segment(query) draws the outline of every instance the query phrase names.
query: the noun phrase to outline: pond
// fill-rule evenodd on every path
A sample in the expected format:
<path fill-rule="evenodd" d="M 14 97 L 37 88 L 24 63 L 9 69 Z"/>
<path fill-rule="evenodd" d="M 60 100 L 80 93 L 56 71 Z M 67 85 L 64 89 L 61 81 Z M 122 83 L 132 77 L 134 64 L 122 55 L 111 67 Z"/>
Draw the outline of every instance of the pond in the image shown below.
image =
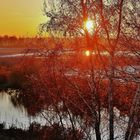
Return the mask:
<path fill-rule="evenodd" d="M 0 123 L 5 123 L 6 128 L 9 128 L 11 126 L 16 126 L 17 128 L 21 128 L 25 129 L 29 127 L 29 126 L 32 122 L 36 122 L 42 124 L 42 125 L 45 124 L 45 119 L 42 118 L 39 114 L 34 117 L 28 115 L 27 110 L 23 107 L 25 106 L 21 105 L 16 106 L 13 104 L 11 99 L 12 95 L 7 92 L 3 92 L 5 91 L 1 92 L 0 93 Z M 14 92 L 16 92 L 16 91 L 12 91 L 14 95 Z"/>
<path fill-rule="evenodd" d="M 52 120 L 52 124 L 57 123 L 59 123 L 59 118 L 52 109 L 44 111 L 46 118 L 44 118 L 41 113 L 36 114 L 34 117 L 29 115 L 27 109 L 21 104 L 15 104 L 13 100 L 13 96 L 16 95 L 20 91 L 10 90 L 8 91 L 6 91 L 0 92 L 0 123 L 5 123 L 5 127 L 8 128 L 11 126 L 15 126 L 17 128 L 28 129 L 31 123 L 35 122 L 42 125 L 43 126 L 48 125 L 46 126 L 50 126 L 48 123 L 49 117 L 51 122 Z M 115 117 L 114 126 L 115 137 L 120 140 L 123 140 L 125 135 L 126 127 L 127 129 L 128 117 L 126 116 L 120 116 L 120 111 L 116 108 L 114 108 Z M 108 114 L 105 108 L 101 112 L 101 135 L 102 139 L 107 140 L 108 138 L 109 131 L 108 126 L 109 126 L 108 121 Z M 71 126 L 71 122 L 69 120 L 68 116 L 65 115 L 65 116 L 60 119 L 63 119 L 63 123 L 67 129 L 68 128 Z M 84 124 L 82 124 L 82 120 L 77 118 L 75 121 L 75 126 L 77 129 L 82 128 L 83 125 L 84 127 Z M 95 134 L 91 126 L 90 128 L 89 126 L 88 130 L 91 134 L 91 138 L 94 140 L 95 138 Z M 140 138 L 139 135 L 135 140 Z M 46 119 L 47 117 L 47 121 Z M 81 120 L 81 124 L 80 122 Z"/>

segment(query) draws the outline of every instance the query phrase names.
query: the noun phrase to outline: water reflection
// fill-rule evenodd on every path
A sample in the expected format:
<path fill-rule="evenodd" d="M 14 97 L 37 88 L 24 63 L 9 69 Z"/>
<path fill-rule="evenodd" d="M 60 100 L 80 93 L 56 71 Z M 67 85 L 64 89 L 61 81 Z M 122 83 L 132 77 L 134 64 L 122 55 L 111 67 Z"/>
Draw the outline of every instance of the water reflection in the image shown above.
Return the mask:
<path fill-rule="evenodd" d="M 25 128 L 25 129 L 29 127 L 30 124 L 34 121 L 35 121 L 41 124 L 45 124 L 45 120 L 39 115 L 38 115 L 34 117 L 28 115 L 27 110 L 23 107 L 25 106 L 16 103 L 16 100 L 14 100 L 14 97 L 13 97 L 16 91 L 10 91 L 10 95 L 9 92 L 0 92 L 0 123 L 3 123 L 3 121 L 8 129 L 11 125 L 13 125 L 19 128 Z"/>

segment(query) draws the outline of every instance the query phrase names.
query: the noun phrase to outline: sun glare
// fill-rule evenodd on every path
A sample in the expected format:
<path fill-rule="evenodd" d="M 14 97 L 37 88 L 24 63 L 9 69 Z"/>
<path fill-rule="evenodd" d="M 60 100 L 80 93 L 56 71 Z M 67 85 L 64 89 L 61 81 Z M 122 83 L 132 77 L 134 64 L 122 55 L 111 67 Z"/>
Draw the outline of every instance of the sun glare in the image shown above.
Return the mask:
<path fill-rule="evenodd" d="M 85 53 L 86 56 L 90 56 L 90 51 L 88 50 L 86 50 Z"/>
<path fill-rule="evenodd" d="M 94 24 L 93 20 L 88 20 L 84 23 L 86 24 L 84 25 L 87 31 L 91 33 L 92 33 L 94 28 Z"/>

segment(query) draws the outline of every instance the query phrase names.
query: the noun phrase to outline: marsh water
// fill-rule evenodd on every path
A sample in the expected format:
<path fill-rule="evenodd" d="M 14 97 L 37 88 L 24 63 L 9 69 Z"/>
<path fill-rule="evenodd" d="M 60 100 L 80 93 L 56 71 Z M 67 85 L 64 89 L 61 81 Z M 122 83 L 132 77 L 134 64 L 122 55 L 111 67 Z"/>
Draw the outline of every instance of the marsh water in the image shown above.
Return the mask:
<path fill-rule="evenodd" d="M 13 94 L 9 94 L 7 90 L 7 92 L 3 91 L 4 92 L 0 92 L 0 123 L 4 123 L 7 129 L 8 128 L 11 126 L 15 126 L 19 128 L 23 128 L 25 129 L 29 127 L 29 126 L 32 122 L 36 122 L 42 124 L 42 126 L 45 122 L 45 121 L 39 114 L 33 117 L 34 116 L 29 116 L 25 107 L 24 106 L 19 104 L 20 105 L 14 105 L 14 103 L 12 101 L 12 97 L 15 91 L 12 91 Z"/>

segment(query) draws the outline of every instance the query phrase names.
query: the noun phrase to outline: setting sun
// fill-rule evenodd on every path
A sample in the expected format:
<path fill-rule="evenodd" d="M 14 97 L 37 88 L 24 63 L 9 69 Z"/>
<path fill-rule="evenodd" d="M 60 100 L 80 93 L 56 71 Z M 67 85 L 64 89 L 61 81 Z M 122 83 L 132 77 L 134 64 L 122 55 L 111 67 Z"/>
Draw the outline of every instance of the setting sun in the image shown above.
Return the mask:
<path fill-rule="evenodd" d="M 86 24 L 84 25 L 87 31 L 91 33 L 92 33 L 94 28 L 94 24 L 93 20 L 88 20 L 84 23 Z"/>

